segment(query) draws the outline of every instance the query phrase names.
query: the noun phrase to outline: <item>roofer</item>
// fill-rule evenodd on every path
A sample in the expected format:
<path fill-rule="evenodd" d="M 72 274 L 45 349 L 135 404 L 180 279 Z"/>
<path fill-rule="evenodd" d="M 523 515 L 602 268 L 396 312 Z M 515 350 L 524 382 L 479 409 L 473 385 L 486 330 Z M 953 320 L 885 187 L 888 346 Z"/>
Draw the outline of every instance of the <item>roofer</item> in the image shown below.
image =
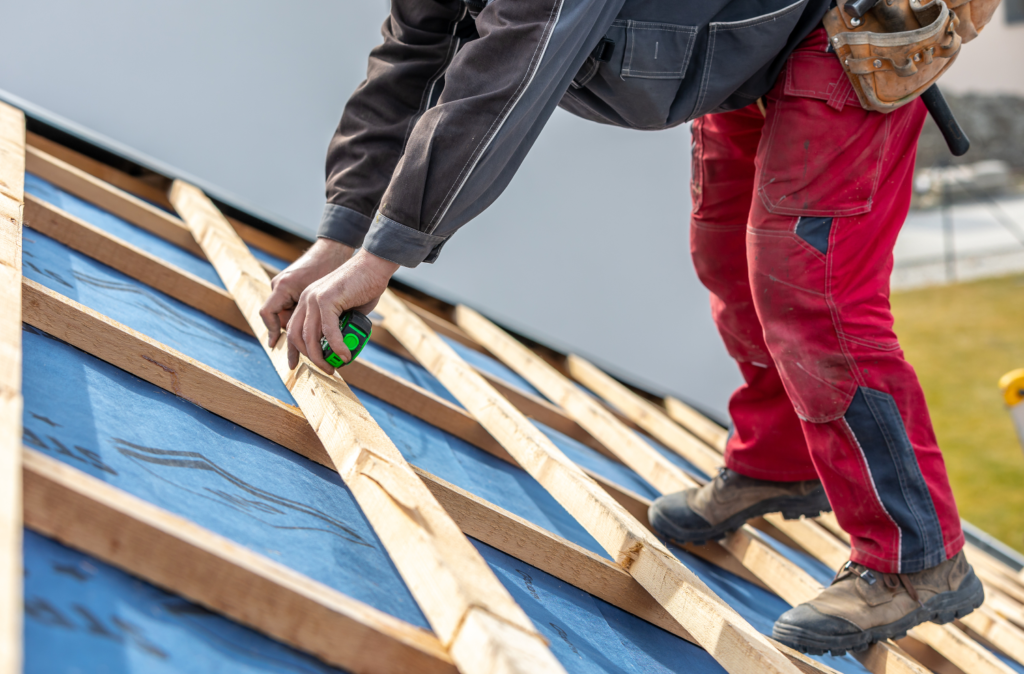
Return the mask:
<path fill-rule="evenodd" d="M 939 0 L 884 0 L 869 14 L 829 7 L 829 0 L 430 0 L 393 0 L 382 43 L 370 55 L 367 78 L 349 100 L 327 154 L 327 203 L 315 245 L 273 281 L 273 292 L 262 312 L 274 345 L 285 322 L 293 367 L 300 352 L 330 373 L 319 346 L 322 334 L 343 359 L 349 356 L 337 327 L 344 309 L 371 310 L 397 268 L 435 261 L 448 238 L 496 199 L 511 179 L 557 104 L 586 120 L 651 131 L 693 121 L 691 251 L 700 278 L 711 292 L 713 317 L 746 382 L 730 398 L 733 430 L 720 474 L 704 487 L 659 498 L 651 508 L 651 523 L 664 536 L 682 542 L 720 538 L 753 517 L 776 511 L 791 518 L 834 509 L 852 540 L 852 558 L 818 599 L 789 610 L 775 624 L 775 638 L 809 652 L 858 650 L 928 620 L 947 622 L 981 604 L 983 588 L 962 554 L 964 537 L 920 386 L 894 335 L 887 295 L 893 246 L 909 207 L 916 144 L 927 113 L 918 96 L 949 66 L 961 45 L 985 25 L 999 0 L 954 0 L 955 15 Z"/>

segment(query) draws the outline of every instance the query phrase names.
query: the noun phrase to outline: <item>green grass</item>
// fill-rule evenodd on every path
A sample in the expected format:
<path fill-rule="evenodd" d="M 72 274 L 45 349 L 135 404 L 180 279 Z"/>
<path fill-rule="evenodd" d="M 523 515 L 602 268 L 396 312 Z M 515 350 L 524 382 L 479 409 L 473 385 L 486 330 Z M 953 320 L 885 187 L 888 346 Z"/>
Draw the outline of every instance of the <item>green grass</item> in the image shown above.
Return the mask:
<path fill-rule="evenodd" d="M 1024 553 L 1024 455 L 997 384 L 999 377 L 1010 370 L 1024 366 L 1024 275 L 898 293 L 891 297 L 897 332 L 907 357 L 919 374 L 962 517 Z"/>

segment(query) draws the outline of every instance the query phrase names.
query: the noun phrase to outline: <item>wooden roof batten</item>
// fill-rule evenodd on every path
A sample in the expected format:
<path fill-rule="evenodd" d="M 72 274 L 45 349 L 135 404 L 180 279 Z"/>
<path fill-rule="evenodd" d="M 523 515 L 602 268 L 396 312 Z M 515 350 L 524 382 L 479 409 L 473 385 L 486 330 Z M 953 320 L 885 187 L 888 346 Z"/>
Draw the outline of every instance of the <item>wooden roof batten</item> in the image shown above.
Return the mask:
<path fill-rule="evenodd" d="M 200 405 L 213 412 L 332 468 L 320 443 L 299 410 L 238 382 L 228 385 L 226 376 L 28 279 L 23 279 L 25 321 L 87 352 Z M 184 303 L 222 320 L 227 317 L 210 308 L 193 277 L 171 264 L 133 265 L 136 248 L 105 232 L 80 236 L 81 221 L 48 204 L 41 204 L 29 196 L 29 212 L 38 207 L 42 217 L 26 219 L 26 226 L 54 235 L 69 246 L 151 286 L 176 289 Z M 361 359 L 349 365 L 344 372 L 347 382 L 503 460 L 519 465 L 468 413 L 440 397 Z M 649 501 L 592 471 L 585 471 L 641 522 L 645 522 Z M 566 431 L 569 421 L 556 407 L 525 393 L 509 399 L 525 414 L 541 418 Z M 717 544 L 687 547 L 689 551 L 758 585 L 760 581 Z M 373 334 L 387 333 L 382 325 Z M 231 310 L 241 318 L 232 300 Z M 576 426 L 577 434 L 586 432 Z"/>
<path fill-rule="evenodd" d="M 579 390 L 573 382 L 524 347 L 508 334 L 470 309 L 460 306 L 456 313 L 457 323 L 513 370 L 558 404 L 573 418 L 621 457 L 623 461 L 665 494 L 695 486 L 698 483 L 658 453 L 615 418 L 596 400 Z M 916 629 L 912 637 L 930 646 L 958 666 L 966 665 L 965 671 L 1007 674 L 1011 669 L 953 625 L 938 626 L 929 623 Z M 785 531 L 791 535 L 796 531 L 803 539 L 797 541 L 805 547 L 811 543 L 809 552 L 833 567 L 837 551 L 848 556 L 848 549 L 843 551 L 842 544 L 812 521 L 800 520 L 791 523 L 767 517 L 775 525 L 798 525 Z M 795 589 L 808 587 L 807 582 L 791 585 L 793 579 L 807 575 L 794 564 L 788 562 L 784 578 L 773 578 L 766 574 L 761 579 L 791 604 L 807 601 L 820 591 L 820 585 L 814 582 L 817 590 L 802 597 L 795 596 Z M 876 661 L 879 654 L 885 654 L 885 659 L 879 667 L 884 671 L 898 663 L 903 667 L 921 667 L 893 644 L 882 642 L 869 649 Z M 728 549 L 738 548 L 749 555 L 750 546 L 763 547 L 746 525 L 724 541 Z M 616 382 L 616 394 L 629 390 Z M 669 448 L 681 453 L 683 449 L 677 445 Z M 867 655 L 860 655 L 861 661 L 868 661 Z"/>
<path fill-rule="evenodd" d="M 22 623 L 23 619 L 22 492 L 20 462 L 23 404 L 21 389 L 22 366 L 21 337 L 22 220 L 24 196 L 25 154 L 25 116 L 21 111 L 0 101 L 0 672 L 20 672 L 23 656 Z"/>
<path fill-rule="evenodd" d="M 434 635 L 354 599 L 266 557 L 31 448 L 23 448 L 25 524 L 33 530 L 82 551 L 329 663 L 357 674 L 421 673 L 457 674 L 447 652 Z"/>
<path fill-rule="evenodd" d="M 318 435 L 344 482 L 349 487 L 442 644 L 463 674 L 498 672 L 529 674 L 565 672 L 532 623 L 384 433 L 340 378 L 328 377 L 304 359 L 294 371 L 287 366 L 286 341 L 281 339 L 275 349 L 266 346 L 267 332 L 258 311 L 271 292 L 266 273 L 212 202 L 197 188 L 176 180 L 170 191 L 170 199 L 239 306 L 280 375 Z"/>
<path fill-rule="evenodd" d="M 468 533 L 475 527 L 480 530 L 482 535 L 483 528 L 487 527 L 494 528 L 486 519 L 479 519 L 483 517 L 498 517 L 501 527 L 507 527 L 512 529 L 516 526 L 513 520 L 506 518 L 509 513 L 504 513 L 492 506 L 469 494 L 458 494 L 459 490 L 451 485 L 448 485 L 441 480 L 417 470 L 417 474 L 423 479 L 450 513 L 456 518 L 458 524 Z M 380 390 L 381 387 L 391 387 L 400 392 L 405 399 L 406 408 L 420 408 L 419 414 L 415 415 L 428 421 L 431 421 L 431 415 L 444 408 L 432 406 L 436 401 L 430 399 L 431 394 L 421 390 L 413 390 L 417 388 L 404 382 L 398 383 L 395 377 L 379 372 L 375 372 L 373 367 L 362 370 L 353 369 L 346 372 L 347 377 L 357 371 L 361 372 L 366 380 L 362 384 L 353 382 L 357 387 L 369 389 L 375 386 Z M 987 629 L 989 635 L 999 636 L 1000 631 L 1005 631 L 1004 628 L 1008 623 L 1003 616 L 1015 611 L 1021 612 L 1021 623 L 1024 622 L 1024 613 L 1020 609 L 1020 605 L 1014 597 L 1020 597 L 1024 591 L 1020 585 L 1020 576 L 1007 569 L 1003 569 L 998 566 L 994 566 L 985 570 L 990 573 L 998 575 L 999 581 L 1003 583 L 1007 594 L 999 593 L 990 593 L 994 600 L 998 600 L 998 605 L 1000 608 L 1000 613 L 995 613 L 996 617 L 1001 619 L 1002 623 L 993 623 L 990 621 L 988 625 L 982 625 L 978 620 L 974 626 L 966 625 L 983 636 L 988 636 L 980 629 Z M 695 426 L 699 425 L 702 417 L 698 413 L 691 411 L 697 417 L 691 416 L 688 420 L 679 417 L 678 413 L 670 415 L 681 425 L 688 428 L 699 438 L 715 449 L 719 449 L 724 444 L 725 432 L 721 427 L 705 419 L 707 427 L 704 433 L 699 432 Z M 436 425 L 452 427 L 461 427 L 463 435 L 472 436 L 476 439 L 469 442 L 479 445 L 487 443 L 485 439 L 486 433 L 480 434 L 479 425 L 468 424 L 465 420 L 466 418 L 465 412 L 458 410 L 461 415 L 461 417 L 447 410 L 448 420 Z M 264 406 L 262 408 L 251 402 L 247 402 L 239 407 L 244 407 L 247 409 L 236 412 L 236 417 L 245 417 L 235 422 L 246 427 L 255 426 L 259 426 L 259 421 L 256 417 L 261 415 L 261 411 L 252 411 L 252 407 L 259 410 L 271 408 L 265 406 L 270 400 L 264 400 L 259 402 Z M 450 324 L 445 325 L 446 321 L 438 321 L 430 320 L 432 328 L 445 332 L 449 337 L 457 339 L 467 345 L 482 351 L 486 352 L 486 348 L 467 338 L 465 333 Z M 291 414 L 294 429 L 305 428 L 307 436 L 311 436 L 315 444 L 320 446 L 321 456 L 317 459 L 310 455 L 310 457 L 320 461 L 326 465 L 330 465 L 330 458 L 326 454 L 317 440 L 309 431 L 309 425 L 301 415 Z M 622 604 L 629 602 L 623 602 L 620 598 L 619 602 L 610 600 L 614 604 L 629 610 L 635 614 L 657 624 L 661 624 L 654 615 L 644 615 L 645 609 L 635 606 L 631 609 Z M 572 554 L 563 552 L 567 549 L 563 544 L 572 545 L 558 537 L 549 535 L 549 546 L 553 545 L 557 555 Z M 530 563 L 534 563 L 543 570 L 547 570 L 551 568 L 558 569 L 557 565 L 553 566 L 550 561 L 546 562 L 542 559 L 537 563 L 523 557 L 525 553 L 521 547 L 518 552 L 510 552 L 515 556 L 519 557 Z M 811 670 L 822 671 L 827 669 L 810 660 L 811 664 L 805 664 L 801 666 L 798 659 L 793 658 L 792 661 L 806 671 L 809 666 Z M 597 596 L 602 596 L 591 589 L 588 589 L 587 584 L 593 582 L 592 580 L 580 579 L 576 579 L 574 584 Z M 178 390 L 172 391 L 181 395 L 181 391 L 185 391 L 185 397 L 191 398 L 188 390 L 193 392 L 202 388 L 201 386 L 189 388 L 187 384 L 180 384 Z M 750 547 L 747 545 L 747 550 L 742 552 L 741 556 L 748 562 L 748 566 L 752 568 L 762 565 L 761 561 L 754 565 L 749 563 L 753 559 L 750 555 Z M 26 303 L 30 302 L 32 298 L 30 296 L 35 291 L 30 289 L 31 281 L 25 281 Z M 671 401 L 665 400 L 665 411 L 672 412 L 673 408 Z M 674 631 L 678 634 L 683 631 L 677 624 L 675 630 L 665 624 L 661 625 L 667 629 Z M 1002 643 L 1002 650 L 1014 657 L 1014 653 L 1007 651 L 1006 647 L 1008 643 L 1005 638 Z M 145 274 L 140 274 L 137 278 L 144 282 L 152 284 L 151 280 L 145 277 Z M 842 536 L 841 529 L 837 530 L 834 526 L 828 529 L 837 536 Z M 263 434 L 270 438 L 275 439 L 269 434 L 273 432 L 268 428 L 263 428 Z M 81 248 L 95 248 L 96 246 L 91 243 L 84 243 Z M 1019 636 L 1019 635 L 1012 633 L 1006 635 L 1011 641 Z M 549 410 L 548 413 L 557 414 L 561 414 L 560 410 L 555 408 Z M 563 559 L 570 559 L 569 564 L 574 564 L 577 560 L 583 558 L 565 558 L 563 555 Z M 112 322 L 101 316 L 99 317 L 105 320 L 97 322 L 105 325 Z M 29 311 L 26 307 L 26 322 L 32 322 L 29 315 Z M 511 550 L 509 546 L 494 545 L 500 549 Z M 93 252 L 84 250 L 82 251 L 95 257 L 98 255 Z M 277 401 L 277 405 L 283 408 L 290 408 L 290 406 L 284 405 Z M 832 555 L 837 550 L 843 549 L 832 546 Z M 625 574 L 620 571 L 618 576 L 614 575 L 608 577 L 620 577 Z M 375 329 L 375 334 L 382 334 L 387 335 L 386 330 L 379 333 Z M 643 507 L 634 500 L 634 507 Z M 168 390 L 172 390 L 169 385 L 159 384 L 164 386 Z M 497 455 L 493 446 L 487 451 L 491 451 Z M 523 396 L 523 401 L 528 401 L 527 394 Z M 42 296 L 39 292 L 36 292 L 36 299 Z M 483 525 L 474 524 L 474 518 Z M 551 408 L 550 404 L 545 403 L 546 409 Z M 608 566 L 606 560 L 597 558 Z M 152 376 L 155 378 L 159 376 L 155 371 Z M 990 610 L 987 603 L 983 610 Z M 389 396 L 378 396 L 387 400 Z M 220 412 L 215 412 L 224 416 L 231 417 Z M 165 371 L 162 375 L 166 378 L 168 376 Z M 822 523 L 827 526 L 830 522 L 826 521 Z M 952 637 L 956 641 L 957 635 L 953 634 Z M 898 669 L 892 669 L 888 671 L 902 671 Z M 216 396 L 210 394 L 209 398 L 215 398 Z M 207 404 L 214 405 L 208 399 Z M 486 542 L 491 542 L 484 538 L 480 538 Z M 736 546 L 733 546 L 733 552 L 736 552 Z M 68 159 L 68 155 L 63 155 L 63 158 Z M 353 365 L 354 368 L 361 363 L 357 363 Z M 540 542 L 541 538 L 535 538 L 535 540 Z M 1001 565 L 1001 562 L 995 562 L 996 565 Z M 83 167 L 79 164 L 75 164 L 79 168 Z M 86 348 L 86 350 L 92 352 L 91 348 Z M 65 306 L 64 309 L 66 312 L 69 308 Z M 62 339 L 64 338 L 59 335 L 54 335 Z M 91 346 L 97 346 L 94 341 Z M 1012 583 L 1012 585 L 1005 585 L 1005 583 Z M 272 424 L 263 424 L 268 427 Z M 255 428 L 250 429 L 261 432 Z M 270 396 L 262 396 L 266 399 Z M 534 405 L 537 401 L 531 401 Z M 449 403 L 447 407 L 453 407 Z M 982 617 L 987 614 L 981 613 Z M 186 303 L 194 304 L 191 301 Z M 109 325 L 103 328 L 108 329 Z M 572 579 L 567 582 L 574 582 Z M 399 390 L 400 386 L 405 386 Z M 822 530 L 822 534 L 827 533 Z M 220 316 L 216 316 L 219 318 L 224 319 Z M 124 367 L 122 364 L 117 366 Z M 72 247 L 78 247 L 73 244 Z M 71 341 L 66 338 L 65 341 Z M 358 379 L 357 376 L 352 379 Z M 493 445 L 493 439 L 490 440 Z M 481 513 L 487 513 L 482 516 Z M 387 378 L 391 379 L 390 383 Z M 637 587 L 634 582 L 633 586 Z M 44 289 L 42 291 L 49 292 Z M 423 312 L 419 312 L 421 316 Z M 44 329 L 48 329 L 40 325 Z M 326 462 L 322 459 L 326 458 Z M 546 534 L 549 532 L 542 532 Z"/>
<path fill-rule="evenodd" d="M 195 402 L 200 395 L 208 408 L 254 430 L 253 417 L 257 419 L 267 437 L 287 446 L 290 438 L 303 436 L 294 423 L 281 425 L 289 431 L 275 435 L 266 433 L 267 423 L 274 415 L 264 416 L 254 411 L 248 414 L 236 410 L 254 410 L 258 405 L 235 405 L 236 399 L 229 395 L 220 398 L 201 386 L 187 387 L 185 372 L 195 372 L 191 367 L 182 368 L 183 358 L 169 353 L 137 359 L 126 359 L 124 355 L 135 351 L 124 348 L 124 335 L 110 334 L 100 338 L 97 332 L 111 333 L 114 321 L 102 316 L 88 316 L 89 310 L 26 280 L 27 320 L 56 336 Z M 379 370 L 370 364 L 357 361 L 346 370 L 346 375 L 362 388 L 433 424 L 452 432 L 504 460 L 514 461 L 486 432 L 468 429 L 462 419 L 471 419 L 465 412 L 427 392 Z M 681 636 L 692 639 L 677 623 L 658 611 L 649 609 L 649 602 L 635 602 L 616 592 L 602 591 L 601 585 L 566 572 L 566 565 L 538 564 L 540 568 L 616 605 Z M 756 583 L 758 579 L 717 545 L 689 547 L 691 551 Z M 632 513 L 644 522 L 647 502 L 603 479 L 601 485 Z M 531 400 L 528 393 L 513 399 L 530 412 L 562 413 L 545 401 Z M 531 558 L 530 551 L 522 546 L 511 549 L 492 537 L 481 539 L 519 558 Z M 164 272 L 159 269 L 144 267 L 135 277 L 147 284 Z M 69 242 L 87 255 L 98 255 L 79 237 L 69 237 Z M 319 455 L 306 455 L 325 464 L 322 446 L 316 442 Z M 115 254 L 107 256 L 117 266 L 125 256 Z M 41 302 L 48 305 L 47 310 L 35 310 L 35 304 Z M 68 325 L 76 325 L 83 329 L 70 332 L 64 328 Z M 185 297 L 194 307 L 199 303 L 186 292 Z M 275 412 L 290 407 L 276 402 L 280 408 L 268 407 Z M 173 387 L 159 381 L 169 377 Z M 119 241 L 114 237 L 109 237 L 105 244 Z M 820 666 L 812 660 L 808 660 L 810 667 Z M 374 334 L 386 334 L 386 330 L 378 329 Z M 309 430 L 308 424 L 300 423 L 305 430 Z M 67 321 L 55 320 L 59 315 Z M 511 525 L 506 519 L 502 526 Z M 67 218 L 65 224 L 74 225 Z M 136 335 L 138 341 L 146 340 Z"/>
<path fill-rule="evenodd" d="M 30 280 L 23 279 L 24 320 L 28 324 L 281 445 L 333 470 L 333 463 L 301 411 L 221 373 Z M 414 466 L 414 470 L 465 533 L 689 641 L 695 640 L 626 573 L 613 563 Z M 144 563 L 129 570 L 146 578 L 148 571 Z M 106 560 L 124 567 L 118 560 Z M 300 649 L 309 650 L 301 644 L 295 643 Z"/>
<path fill-rule="evenodd" d="M 377 307 L 389 329 L 426 369 L 445 385 L 448 389 L 517 460 L 597 541 L 626 570 L 729 672 L 794 672 L 794 665 L 712 592 L 647 530 L 591 480 L 520 412 L 506 400 L 464 361 L 393 294 L 386 291 Z"/>
<path fill-rule="evenodd" d="M 701 452 L 692 452 L 691 436 L 679 436 L 676 430 L 682 430 L 662 410 L 642 398 L 579 356 L 569 355 L 568 366 L 573 376 L 604 400 L 618 408 L 674 451 L 690 461 L 706 461 L 709 452 L 718 457 L 717 465 L 722 465 L 722 456 L 706 444 Z M 1012 671 L 996 657 L 955 626 L 925 623 L 908 632 L 910 638 L 926 644 L 965 671 L 1006 672 Z M 842 565 L 850 557 L 849 545 L 835 537 L 813 519 L 787 520 L 777 513 L 765 517 L 769 522 L 796 540 L 815 557 L 833 569 Z M 1024 653 L 1021 633 L 998 616 L 985 610 L 971 614 L 967 619 L 993 638 L 1005 653 L 1021 657 Z M 738 543 L 737 538 L 744 534 L 742 529 L 726 539 L 725 546 L 732 550 Z M 807 601 L 820 591 L 820 585 L 816 592 L 799 601 Z"/>

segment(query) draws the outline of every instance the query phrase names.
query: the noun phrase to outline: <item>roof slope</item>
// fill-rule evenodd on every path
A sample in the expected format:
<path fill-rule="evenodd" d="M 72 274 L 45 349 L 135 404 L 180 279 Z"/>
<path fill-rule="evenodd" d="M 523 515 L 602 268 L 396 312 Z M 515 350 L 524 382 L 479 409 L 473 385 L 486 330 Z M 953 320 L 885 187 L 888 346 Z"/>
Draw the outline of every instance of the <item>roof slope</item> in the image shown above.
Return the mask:
<path fill-rule="evenodd" d="M 180 246 L 180 222 L 157 197 L 154 205 L 169 217 L 150 213 L 142 224 L 127 220 L 126 196 L 106 183 L 87 183 L 89 161 L 65 149 L 63 153 L 86 173 L 33 149 L 25 189 L 23 379 L 27 526 L 43 534 L 25 534 L 25 671 L 60 671 L 88 658 L 122 671 L 215 671 L 220 668 L 327 672 L 327 663 L 352 671 L 454 671 L 453 662 L 374 528 L 254 337 L 210 262 Z M 549 492 L 537 482 L 387 330 L 379 327 L 360 360 L 342 373 L 365 409 L 456 522 L 567 672 L 718 672 L 724 670 Z M 671 553 L 759 632 L 766 635 L 796 589 L 829 582 L 831 571 L 797 545 L 828 558 L 846 544 L 817 523 L 778 523 L 787 533 L 764 522 L 770 537 L 748 530 L 723 546 L 671 548 Z M 513 404 L 535 420 L 542 434 L 642 523 L 655 486 L 624 463 L 611 440 L 548 399 L 448 320 L 436 303 L 406 295 L 418 313 Z M 963 671 L 1024 671 L 1017 662 L 985 651 L 958 627 L 947 626 L 915 635 L 903 644 L 931 664 L 957 662 Z M 1020 659 L 1023 632 L 1006 618 L 1024 597 L 1024 587 L 1008 568 L 971 551 L 1002 604 L 969 626 Z M 874 649 L 863 665 L 850 657 L 797 658 L 803 671 L 883 671 L 924 671 L 897 647 Z M 700 482 L 708 477 L 688 460 L 629 423 L 629 431 L 683 479 Z M 290 252 L 257 232 L 245 237 L 276 250 L 256 255 L 266 267 L 283 267 Z M 106 176 L 141 193 L 138 180 L 107 168 Z M 164 589 L 134 581 L 108 563 Z"/>

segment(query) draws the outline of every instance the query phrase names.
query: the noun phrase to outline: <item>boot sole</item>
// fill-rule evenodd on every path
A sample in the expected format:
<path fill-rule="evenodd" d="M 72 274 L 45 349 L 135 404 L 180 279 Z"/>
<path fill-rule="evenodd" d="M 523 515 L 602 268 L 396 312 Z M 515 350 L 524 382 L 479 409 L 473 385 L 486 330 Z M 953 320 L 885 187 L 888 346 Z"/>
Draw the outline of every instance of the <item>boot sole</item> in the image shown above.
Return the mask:
<path fill-rule="evenodd" d="M 701 546 L 709 540 L 718 540 L 742 527 L 748 520 L 767 514 L 780 512 L 786 520 L 798 519 L 802 517 L 815 517 L 824 512 L 831 512 L 832 508 L 823 489 L 819 489 L 804 497 L 777 497 L 759 502 L 737 513 L 716 525 L 701 529 L 686 530 L 678 526 L 661 514 L 655 503 L 649 508 L 648 517 L 651 526 L 658 532 L 678 544 L 692 543 Z"/>
<path fill-rule="evenodd" d="M 878 641 L 904 638 L 910 629 L 925 622 L 944 624 L 967 615 L 980 606 L 984 600 L 984 592 L 982 584 L 972 570 L 957 591 L 943 593 L 932 598 L 919 608 L 894 622 L 857 633 L 845 635 L 827 635 L 790 625 L 774 625 L 772 638 L 798 651 L 812 655 L 822 655 L 829 652 L 838 657 L 849 651 L 858 652 L 866 649 Z"/>

